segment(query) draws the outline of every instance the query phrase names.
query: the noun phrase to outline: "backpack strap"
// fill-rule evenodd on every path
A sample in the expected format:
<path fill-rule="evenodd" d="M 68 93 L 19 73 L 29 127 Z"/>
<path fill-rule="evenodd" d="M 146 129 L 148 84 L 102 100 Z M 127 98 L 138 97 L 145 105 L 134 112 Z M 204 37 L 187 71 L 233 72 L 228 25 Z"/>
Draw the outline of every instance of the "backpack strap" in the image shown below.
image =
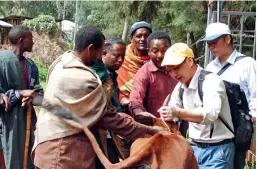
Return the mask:
<path fill-rule="evenodd" d="M 223 67 L 222 66 L 221 70 L 216 74 L 220 76 L 225 70 L 231 66 L 231 65 L 232 64 L 228 63 Z M 218 118 L 222 121 L 222 122 L 230 131 L 231 132 L 234 134 L 233 130 L 229 127 L 225 121 L 219 116 Z M 242 55 L 237 57 L 236 56 L 235 63 L 240 60 L 246 57 L 250 57 L 248 56 Z M 214 125 L 211 125 L 211 131 L 213 132 Z M 210 135 L 210 139 L 212 135 L 212 134 L 211 132 Z"/>
<path fill-rule="evenodd" d="M 210 73 L 210 72 L 203 70 L 202 70 L 199 76 L 198 83 L 198 90 L 199 96 L 202 102 L 203 102 L 203 95 L 202 88 L 203 82 L 205 78 L 206 75 Z M 228 62 L 226 65 L 221 68 L 221 70 L 216 74 L 220 76 L 225 70 L 231 66 L 230 62 L 229 64 Z M 231 128 L 227 125 L 223 119 L 220 116 L 218 117 L 227 128 L 233 133 L 234 133 Z M 212 138 L 212 136 L 214 128 L 214 123 L 212 123 L 210 127 L 210 138 Z M 236 62 L 242 59 L 243 58 L 247 57 L 249 56 L 241 55 L 243 56 L 239 56 L 235 59 L 235 63 Z"/>
<path fill-rule="evenodd" d="M 202 90 L 203 82 L 205 79 L 206 75 L 207 75 L 213 72 L 210 72 L 205 70 L 201 70 L 200 74 L 198 78 L 198 93 L 201 101 L 203 104 L 203 92 Z M 210 138 L 211 138 L 213 133 L 214 127 L 214 123 L 212 123 L 210 127 Z"/>
<path fill-rule="evenodd" d="M 226 65 L 221 68 L 221 69 L 217 74 L 220 76 L 225 70 L 231 66 L 231 65 L 232 64 L 228 63 Z M 247 57 L 249 56 L 241 55 L 243 56 L 239 56 L 235 59 L 235 63 L 236 62 L 242 59 L 243 58 Z"/>
<path fill-rule="evenodd" d="M 222 122 L 230 131 L 231 132 L 235 135 L 234 131 L 230 128 L 224 120 L 219 116 L 219 118 Z"/>
<path fill-rule="evenodd" d="M 187 136 L 188 126 L 188 122 L 184 120 L 180 119 L 180 121 L 179 130 L 184 138 L 188 137 Z M 179 97 L 181 104 L 182 108 L 184 107 L 183 104 L 183 100 L 184 88 L 182 88 L 182 84 L 181 83 L 179 90 Z"/>
<path fill-rule="evenodd" d="M 203 102 L 203 90 L 202 92 L 203 81 L 205 80 L 205 76 L 211 73 L 213 73 L 205 70 L 201 70 L 200 74 L 198 78 L 198 92 L 201 102 Z"/>
<path fill-rule="evenodd" d="M 203 81 L 205 80 L 205 76 L 211 73 L 212 72 L 210 72 L 203 70 L 202 70 L 199 76 L 198 81 L 198 93 L 201 101 L 203 102 L 203 93 L 202 89 Z M 227 128 L 234 134 L 234 132 L 232 130 L 219 115 L 218 117 Z M 214 128 L 214 124 L 213 122 L 210 126 L 210 137 L 211 139 L 213 134 Z M 224 69 L 226 69 L 230 66 L 226 66 L 228 67 Z M 230 65 L 232 64 L 228 64 L 226 65 Z"/>
<path fill-rule="evenodd" d="M 181 83 L 179 90 L 179 96 L 182 106 L 183 107 L 184 107 L 183 104 L 183 100 L 184 88 L 183 90 L 182 85 Z"/>
<path fill-rule="evenodd" d="M 201 101 L 203 102 L 203 94 L 202 89 L 203 81 L 205 80 L 205 76 L 211 73 L 213 73 L 205 70 L 201 70 L 200 74 L 198 78 L 198 90 L 199 96 Z M 220 71 L 217 73 L 219 76 L 232 64 L 228 63 L 223 67 L 222 67 Z M 250 56 L 241 55 L 243 56 L 239 56 L 235 59 L 235 63 L 236 62 L 242 59 L 243 58 L 248 57 Z"/>

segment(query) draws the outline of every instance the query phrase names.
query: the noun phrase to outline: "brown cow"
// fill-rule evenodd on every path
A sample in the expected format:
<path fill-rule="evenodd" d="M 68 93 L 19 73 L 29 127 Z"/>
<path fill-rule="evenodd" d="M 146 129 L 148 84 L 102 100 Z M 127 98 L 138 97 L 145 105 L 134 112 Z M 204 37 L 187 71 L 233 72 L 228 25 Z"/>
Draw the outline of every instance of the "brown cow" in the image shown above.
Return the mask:
<path fill-rule="evenodd" d="M 156 134 L 150 137 L 138 139 L 132 144 L 131 148 L 130 157 L 120 162 L 115 164 L 111 164 L 109 160 L 105 156 L 99 146 L 94 136 L 90 130 L 86 127 L 82 128 L 88 137 L 91 143 L 96 154 L 103 165 L 107 169 L 126 169 L 131 168 L 137 166 L 141 164 L 145 164 L 149 166 L 148 168 L 155 169 L 198 169 L 198 165 L 193 153 L 193 151 L 186 139 L 181 135 L 177 128 L 177 125 L 173 122 L 164 122 L 160 119 L 154 119 L 153 124 L 159 126 L 167 127 L 171 133 L 170 135 L 166 135 Z M 47 109 L 54 113 L 59 117 L 75 121 L 81 124 L 80 118 L 67 109 L 59 105 L 50 103 L 46 101 L 42 106 Z"/>
<path fill-rule="evenodd" d="M 84 131 L 90 140 L 97 155 L 100 160 L 106 169 L 125 169 L 137 166 L 141 164 L 145 164 L 148 168 L 155 169 L 198 169 L 198 165 L 193 153 L 193 151 L 190 145 L 180 133 L 177 128 L 176 124 L 173 122 L 167 123 L 171 134 L 169 135 L 155 134 L 154 136 L 146 138 L 142 138 L 138 139 L 132 144 L 130 153 L 130 157 L 120 162 L 115 164 L 111 164 L 107 158 L 105 157 L 95 139 L 95 138 L 88 128 L 84 128 Z M 166 127 L 165 123 L 159 119 L 154 120 L 155 125 Z"/>

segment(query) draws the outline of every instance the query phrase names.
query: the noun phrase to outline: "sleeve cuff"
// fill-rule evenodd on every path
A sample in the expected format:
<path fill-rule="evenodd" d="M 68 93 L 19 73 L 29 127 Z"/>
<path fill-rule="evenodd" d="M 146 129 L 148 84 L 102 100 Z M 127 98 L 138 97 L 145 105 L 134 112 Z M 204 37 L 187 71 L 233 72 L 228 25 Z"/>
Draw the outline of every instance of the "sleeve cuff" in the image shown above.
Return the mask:
<path fill-rule="evenodd" d="M 198 108 L 196 108 L 195 111 L 200 112 L 203 117 L 203 120 L 199 123 L 201 124 L 205 124 L 206 122 L 206 113 L 202 107 Z"/>
<path fill-rule="evenodd" d="M 15 90 L 15 95 L 17 99 L 21 99 L 21 96 L 19 90 Z"/>
<path fill-rule="evenodd" d="M 137 116 L 138 115 L 142 112 L 143 112 L 147 111 L 139 108 L 137 108 L 132 110 L 133 115 Z"/>
<path fill-rule="evenodd" d="M 127 105 L 130 103 L 129 99 L 125 97 L 123 97 L 120 102 L 122 106 Z"/>

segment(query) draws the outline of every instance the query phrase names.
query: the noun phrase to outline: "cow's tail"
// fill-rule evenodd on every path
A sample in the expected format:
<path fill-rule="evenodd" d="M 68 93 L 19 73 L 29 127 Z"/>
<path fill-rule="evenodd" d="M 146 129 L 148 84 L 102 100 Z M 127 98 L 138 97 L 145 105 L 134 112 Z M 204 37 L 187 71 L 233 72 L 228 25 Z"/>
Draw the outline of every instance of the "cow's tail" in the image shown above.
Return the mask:
<path fill-rule="evenodd" d="M 151 148 L 152 144 L 147 144 L 144 148 L 139 150 L 138 152 L 126 159 L 121 162 L 114 164 L 111 163 L 106 157 L 100 148 L 94 136 L 90 130 L 86 127 L 82 128 L 89 139 L 96 154 L 103 165 L 106 169 L 126 169 L 131 167 L 132 166 L 139 164 L 143 159 L 151 154 Z M 45 100 L 41 107 L 47 110 L 57 116 L 61 118 L 75 121 L 81 124 L 82 126 L 82 124 L 79 118 L 68 109 L 68 108 L 58 104 Z M 56 96 L 56 98 L 60 100 L 62 102 L 60 98 Z"/>
<path fill-rule="evenodd" d="M 106 169 L 111 169 L 111 168 L 113 165 L 106 157 L 99 146 L 94 136 L 90 130 L 86 127 L 84 129 L 85 134 L 86 134 L 90 141 L 97 156 L 103 165 Z"/>
<path fill-rule="evenodd" d="M 133 166 L 137 165 L 141 162 L 146 158 L 152 154 L 152 153 L 151 149 L 152 145 L 151 143 L 146 145 L 136 153 L 135 153 L 126 159 L 118 163 L 114 164 L 111 163 L 106 157 L 100 148 L 94 136 L 90 130 L 86 127 L 85 126 L 84 131 L 85 133 L 89 139 L 97 156 L 103 165 L 106 169 L 127 169 Z"/>

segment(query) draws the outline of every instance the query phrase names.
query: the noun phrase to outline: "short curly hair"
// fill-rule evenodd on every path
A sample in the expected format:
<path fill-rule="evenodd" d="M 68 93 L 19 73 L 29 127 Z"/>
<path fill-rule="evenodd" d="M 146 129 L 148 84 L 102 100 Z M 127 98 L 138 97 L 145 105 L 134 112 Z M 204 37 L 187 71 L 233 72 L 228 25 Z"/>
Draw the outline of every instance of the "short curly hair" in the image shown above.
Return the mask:
<path fill-rule="evenodd" d="M 171 44 L 171 39 L 168 33 L 163 31 L 155 31 L 149 35 L 147 39 L 147 47 L 150 48 L 150 44 L 151 40 L 156 39 L 167 39 L 167 40 L 170 46 Z"/>
<path fill-rule="evenodd" d="M 105 47 L 105 51 L 108 52 L 113 48 L 113 45 L 118 44 L 120 44 L 126 46 L 126 43 L 121 39 L 117 37 L 107 37 L 105 41 L 106 42 L 110 44 L 111 45 L 109 45 Z"/>
<path fill-rule="evenodd" d="M 13 43 L 13 45 L 17 44 L 17 43 L 20 38 L 24 38 L 29 34 L 27 33 L 31 33 L 28 27 L 27 27 L 23 25 L 16 25 L 18 26 L 14 26 L 10 31 L 8 35 L 8 37 L 12 45 Z"/>
<path fill-rule="evenodd" d="M 102 44 L 102 40 L 105 40 L 105 36 L 103 34 L 98 28 L 91 26 L 85 26 L 87 27 L 83 27 L 78 30 L 75 36 L 75 45 L 74 49 L 79 52 L 81 52 L 91 44 L 93 44 L 95 49 L 96 49 L 100 48 Z"/>

